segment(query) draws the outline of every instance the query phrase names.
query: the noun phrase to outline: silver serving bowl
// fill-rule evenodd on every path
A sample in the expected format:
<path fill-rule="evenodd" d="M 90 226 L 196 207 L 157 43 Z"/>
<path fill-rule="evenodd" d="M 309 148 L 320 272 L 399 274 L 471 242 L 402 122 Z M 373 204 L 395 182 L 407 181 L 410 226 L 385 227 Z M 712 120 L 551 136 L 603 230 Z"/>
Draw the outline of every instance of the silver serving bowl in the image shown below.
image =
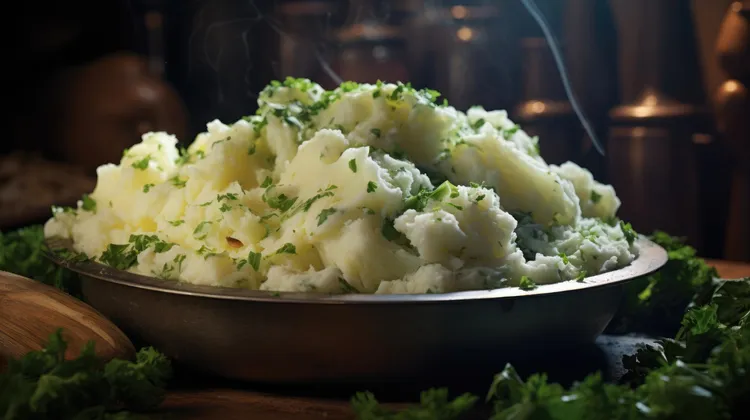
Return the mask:
<path fill-rule="evenodd" d="M 667 262 L 667 252 L 644 237 L 638 239 L 641 254 L 633 263 L 622 269 L 576 281 L 545 285 L 529 291 L 512 288 L 439 294 L 401 295 L 334 295 L 299 293 L 280 293 L 184 284 L 125 272 L 94 262 L 75 263 L 49 252 L 55 262 L 81 275 L 83 294 L 87 302 L 111 320 L 128 334 L 154 346 L 178 362 L 221 377 L 269 383 L 400 381 L 422 377 L 445 369 L 462 370 L 502 359 L 512 353 L 522 353 L 533 348 L 551 352 L 563 347 L 589 345 L 602 333 L 618 309 L 626 282 L 653 273 Z M 73 248 L 70 241 L 56 238 L 46 241 L 50 249 Z"/>

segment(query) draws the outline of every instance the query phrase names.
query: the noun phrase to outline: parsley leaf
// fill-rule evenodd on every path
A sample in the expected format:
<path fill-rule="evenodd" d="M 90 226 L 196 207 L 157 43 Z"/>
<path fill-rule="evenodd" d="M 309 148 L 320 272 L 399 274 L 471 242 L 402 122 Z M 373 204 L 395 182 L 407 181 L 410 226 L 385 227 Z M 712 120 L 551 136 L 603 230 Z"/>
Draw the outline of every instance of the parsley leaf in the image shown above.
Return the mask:
<path fill-rule="evenodd" d="M 519 283 L 519 288 L 526 291 L 536 289 L 537 287 L 536 283 L 533 280 L 526 276 L 522 276 Z"/>
<path fill-rule="evenodd" d="M 151 157 L 152 156 L 148 155 L 143 158 L 131 164 L 132 167 L 139 170 L 144 170 L 148 168 Z"/>
<path fill-rule="evenodd" d="M 318 221 L 317 226 L 321 226 L 323 224 L 327 221 L 328 217 L 336 213 L 338 211 L 334 208 L 328 208 L 323 210 L 318 214 L 317 219 Z"/>
<path fill-rule="evenodd" d="M 96 201 L 87 194 L 84 194 L 82 198 L 82 209 L 86 211 L 92 212 L 96 213 L 97 205 Z"/>
<path fill-rule="evenodd" d="M 376 191 L 378 187 L 378 186 L 375 182 L 371 181 L 369 181 L 367 185 L 367 193 L 372 193 Z"/>
<path fill-rule="evenodd" d="M 275 254 L 285 254 L 283 253 L 290 254 L 296 254 L 296 246 L 290 243 L 285 243 L 284 245 L 275 252 Z"/>
<path fill-rule="evenodd" d="M 348 163 L 348 165 L 351 171 L 355 173 L 357 172 L 357 164 L 355 159 L 351 159 Z"/>
<path fill-rule="evenodd" d="M 0 374 L 0 418 L 8 419 L 77 418 L 116 418 L 124 418 L 128 414 L 124 410 L 142 411 L 154 408 L 164 400 L 165 386 L 172 374 L 171 364 L 165 356 L 149 346 L 138 351 L 135 362 L 117 359 L 104 364 L 95 354 L 93 341 L 85 345 L 77 358 L 68 360 L 64 357 L 68 346 L 62 336 L 62 331 L 58 329 L 49 339 L 43 350 L 29 352 L 19 360 L 10 360 L 7 371 Z"/>

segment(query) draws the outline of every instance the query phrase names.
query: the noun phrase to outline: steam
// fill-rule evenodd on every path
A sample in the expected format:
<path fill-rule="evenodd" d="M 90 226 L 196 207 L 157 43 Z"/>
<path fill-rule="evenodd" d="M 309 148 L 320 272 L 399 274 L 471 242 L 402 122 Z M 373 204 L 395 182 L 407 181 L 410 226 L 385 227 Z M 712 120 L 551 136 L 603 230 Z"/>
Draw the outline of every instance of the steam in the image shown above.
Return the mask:
<path fill-rule="evenodd" d="M 605 155 L 604 150 L 588 120 L 580 106 L 572 89 L 564 62 L 557 42 L 544 16 L 537 6 L 534 0 L 520 0 L 537 23 L 542 31 L 548 43 L 560 75 L 566 94 L 571 105 L 588 135 L 591 139 L 594 146 L 601 155 Z"/>

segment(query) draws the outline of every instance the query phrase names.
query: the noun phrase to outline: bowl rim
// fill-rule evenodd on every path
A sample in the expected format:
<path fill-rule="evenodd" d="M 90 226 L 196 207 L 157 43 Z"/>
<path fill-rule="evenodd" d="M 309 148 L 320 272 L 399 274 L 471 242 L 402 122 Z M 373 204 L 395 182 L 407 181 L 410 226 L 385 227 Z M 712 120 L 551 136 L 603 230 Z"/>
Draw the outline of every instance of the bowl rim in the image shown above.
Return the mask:
<path fill-rule="evenodd" d="M 517 298 L 527 298 L 585 290 L 618 285 L 654 273 L 665 265 L 668 260 L 668 254 L 662 247 L 643 236 L 639 236 L 635 243 L 639 251 L 638 255 L 628 266 L 608 272 L 585 278 L 581 281 L 574 280 L 542 285 L 532 290 L 525 290 L 515 287 L 429 294 L 337 294 L 264 291 L 218 286 L 197 285 L 162 279 L 121 270 L 93 261 L 82 262 L 65 258 L 58 253 L 62 250 L 73 251 L 73 240 L 57 237 L 45 238 L 45 255 L 56 264 L 84 276 L 107 282 L 156 292 L 222 300 L 263 302 L 319 304 L 404 304 L 490 300 Z"/>

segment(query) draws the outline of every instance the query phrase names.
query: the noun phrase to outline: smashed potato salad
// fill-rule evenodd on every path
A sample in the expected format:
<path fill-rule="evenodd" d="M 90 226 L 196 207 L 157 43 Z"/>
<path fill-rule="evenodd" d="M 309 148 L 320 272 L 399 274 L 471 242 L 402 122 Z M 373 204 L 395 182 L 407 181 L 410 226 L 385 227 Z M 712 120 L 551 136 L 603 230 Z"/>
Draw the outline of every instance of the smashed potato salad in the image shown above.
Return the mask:
<path fill-rule="evenodd" d="M 399 84 L 344 84 L 331 92 L 306 79 L 289 79 L 271 84 L 260 94 L 258 113 L 229 125 L 213 120 L 186 150 L 178 150 L 176 138 L 166 133 L 147 133 L 141 142 L 125 152 L 119 165 L 109 164 L 99 167 L 97 187 L 73 209 L 54 208 L 54 216 L 45 224 L 45 236 L 72 238 L 76 252 L 118 269 L 193 284 L 296 292 L 401 294 L 408 293 L 437 293 L 516 286 L 524 288 L 577 279 L 627 266 L 637 255 L 634 231 L 614 216 L 620 204 L 612 187 L 596 182 L 588 171 L 572 163 L 549 165 L 540 157 L 538 142 L 508 119 L 506 112 L 471 108 L 465 113 L 436 102 L 439 93 Z"/>

